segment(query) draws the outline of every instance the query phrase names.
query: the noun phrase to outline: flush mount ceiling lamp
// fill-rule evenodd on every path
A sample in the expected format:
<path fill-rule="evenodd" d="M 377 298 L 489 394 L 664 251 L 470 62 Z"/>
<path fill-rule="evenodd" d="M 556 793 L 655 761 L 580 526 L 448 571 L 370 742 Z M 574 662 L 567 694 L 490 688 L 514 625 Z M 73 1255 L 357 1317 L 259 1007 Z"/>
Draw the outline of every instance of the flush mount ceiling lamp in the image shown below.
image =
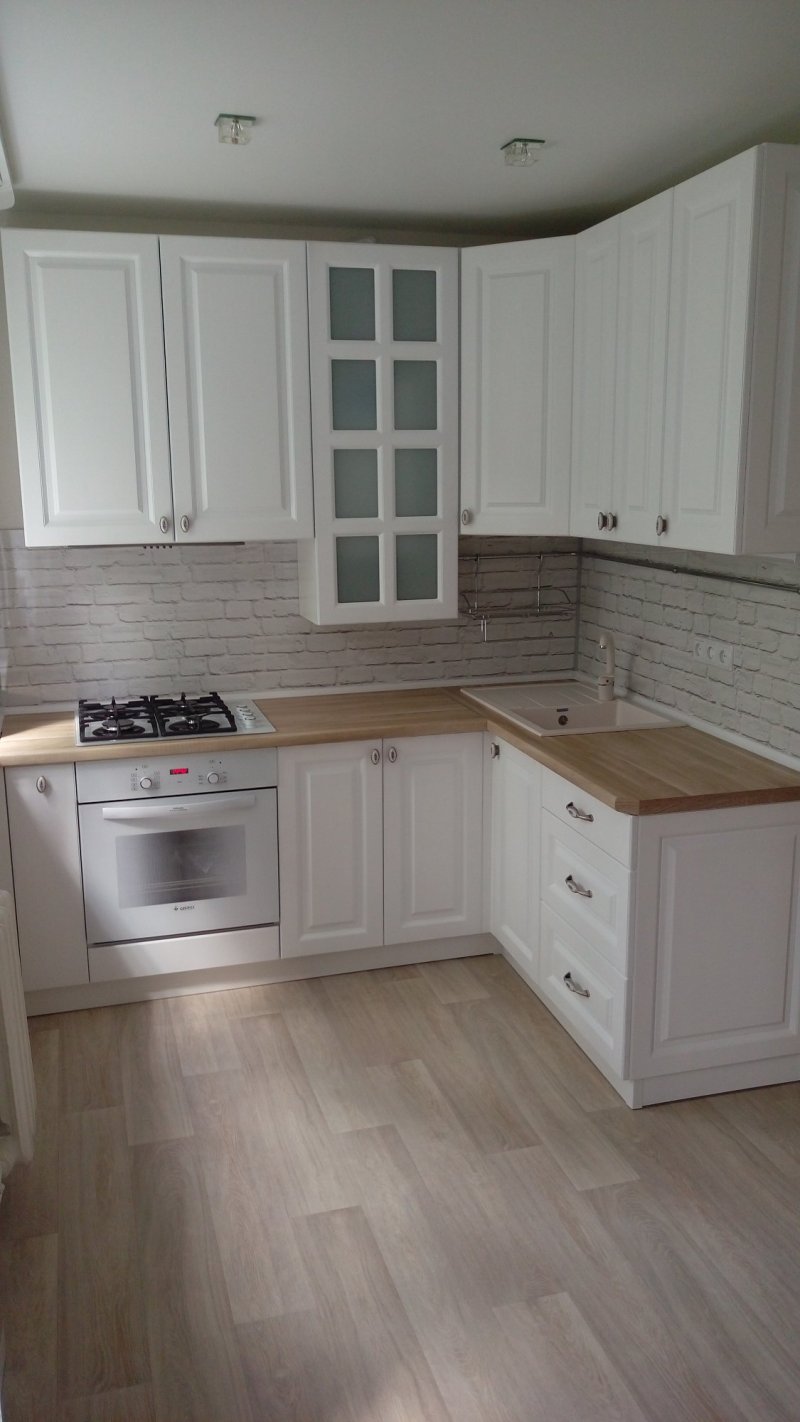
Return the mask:
<path fill-rule="evenodd" d="M 250 142 L 252 135 L 251 131 L 256 121 L 254 116 L 220 113 L 214 121 L 218 129 L 218 138 L 220 143 L 231 145 L 245 145 Z"/>
<path fill-rule="evenodd" d="M 531 166 L 538 161 L 539 153 L 545 145 L 546 139 L 515 137 L 501 147 L 506 165 L 513 166 Z"/>
<path fill-rule="evenodd" d="M 13 207 L 15 199 L 13 188 L 2 142 L 2 137 L 0 137 L 0 209 L 7 209 Z"/>

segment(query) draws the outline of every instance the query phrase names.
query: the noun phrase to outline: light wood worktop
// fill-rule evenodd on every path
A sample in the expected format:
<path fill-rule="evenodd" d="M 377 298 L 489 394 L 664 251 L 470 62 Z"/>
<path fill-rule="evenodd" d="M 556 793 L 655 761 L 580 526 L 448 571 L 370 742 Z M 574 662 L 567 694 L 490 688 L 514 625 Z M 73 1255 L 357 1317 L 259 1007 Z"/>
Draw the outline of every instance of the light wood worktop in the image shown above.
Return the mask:
<path fill-rule="evenodd" d="M 422 689 L 266 699 L 258 703 L 277 729 L 274 734 L 180 740 L 179 744 L 195 752 L 282 747 L 306 744 L 490 730 L 614 809 L 632 816 L 800 800 L 800 773 L 688 726 L 543 738 L 528 735 L 496 714 L 488 714 L 467 703 L 456 689 Z M 6 715 L 0 737 L 0 766 L 174 755 L 175 741 L 133 743 L 76 747 L 72 714 L 45 711 L 26 715 Z"/>

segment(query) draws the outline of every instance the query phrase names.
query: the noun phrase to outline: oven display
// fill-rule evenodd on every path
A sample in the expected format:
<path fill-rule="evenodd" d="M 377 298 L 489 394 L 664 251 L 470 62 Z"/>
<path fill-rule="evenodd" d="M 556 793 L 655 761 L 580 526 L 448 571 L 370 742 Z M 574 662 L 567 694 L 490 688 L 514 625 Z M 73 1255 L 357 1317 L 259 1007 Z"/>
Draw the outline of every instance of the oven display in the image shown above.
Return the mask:
<path fill-rule="evenodd" d="M 189 773 L 188 767 L 181 768 L 171 768 L 169 772 L 171 776 L 181 775 L 185 775 Z"/>

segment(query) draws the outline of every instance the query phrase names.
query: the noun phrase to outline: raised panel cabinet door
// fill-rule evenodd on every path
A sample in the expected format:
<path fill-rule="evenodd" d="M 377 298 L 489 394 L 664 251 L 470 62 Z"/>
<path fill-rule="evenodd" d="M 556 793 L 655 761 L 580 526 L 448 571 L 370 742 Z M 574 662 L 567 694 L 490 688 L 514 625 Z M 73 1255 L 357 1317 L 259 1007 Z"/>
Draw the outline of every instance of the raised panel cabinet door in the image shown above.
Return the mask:
<path fill-rule="evenodd" d="M 662 480 L 665 394 L 673 195 L 669 190 L 623 213 L 620 218 L 620 254 L 618 304 L 614 444 L 614 472 L 612 506 L 618 522 L 613 536 L 629 542 L 657 544 Z"/>
<path fill-rule="evenodd" d="M 576 242 L 574 378 L 574 396 L 572 426 L 572 475 L 570 531 L 574 536 L 603 537 L 609 530 L 619 511 L 613 508 L 614 474 L 614 436 L 620 219 L 615 217 L 578 235 Z"/>
<path fill-rule="evenodd" d="M 29 546 L 57 546 L 171 542 L 173 512 L 171 488 L 158 249 L 157 237 L 72 232 L 5 230 L 2 239 L 25 536 Z"/>
<path fill-rule="evenodd" d="M 463 534 L 564 535 L 569 527 L 572 379 L 572 356 L 575 238 L 565 237 L 466 249 L 462 254 L 462 393 L 461 502 Z"/>
<path fill-rule="evenodd" d="M 658 817 L 641 821 L 637 892 L 631 1057 L 631 1076 L 644 1077 L 769 1058 L 800 1051 L 800 953 L 798 949 L 800 893 L 800 816 L 795 805 L 754 807 Z"/>
<path fill-rule="evenodd" d="M 375 741 L 279 749 L 279 786 L 278 791 L 281 917 L 280 925 L 281 957 L 295 957 L 378 946 L 383 943 L 383 855 L 381 742 Z"/>
<path fill-rule="evenodd" d="M 74 764 L 6 768 L 5 775 L 19 943 L 23 982 L 26 991 L 73 986 L 89 982 L 88 959 L 84 918 L 76 791 Z"/>
<path fill-rule="evenodd" d="M 483 733 L 401 738 L 384 742 L 384 906 L 385 943 L 393 944 L 476 933 L 482 929 L 482 859 Z"/>
<path fill-rule="evenodd" d="M 536 761 L 502 741 L 495 741 L 498 752 L 492 762 L 491 786 L 492 804 L 490 871 L 490 928 L 511 959 L 535 985 L 539 980 L 541 850 L 541 767 Z"/>
<path fill-rule="evenodd" d="M 674 188 L 673 232 L 667 368 L 663 490 L 661 514 L 669 521 L 662 541 L 679 547 L 730 553 L 737 551 L 740 489 L 744 474 L 744 439 L 748 330 L 754 272 L 754 214 L 756 199 L 758 149 L 752 149 Z"/>
<path fill-rule="evenodd" d="M 177 540 L 199 542 L 306 538 L 313 535 L 305 243 L 297 241 L 169 237 L 160 239 L 170 429 Z"/>

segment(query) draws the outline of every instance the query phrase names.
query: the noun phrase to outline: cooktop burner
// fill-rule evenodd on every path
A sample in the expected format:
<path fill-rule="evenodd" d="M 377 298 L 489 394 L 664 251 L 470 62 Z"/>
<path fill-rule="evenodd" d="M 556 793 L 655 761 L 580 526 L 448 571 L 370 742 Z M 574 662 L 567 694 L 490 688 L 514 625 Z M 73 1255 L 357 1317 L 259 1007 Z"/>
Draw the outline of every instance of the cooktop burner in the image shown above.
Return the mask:
<path fill-rule="evenodd" d="M 122 741 L 156 738 L 201 737 L 211 735 L 273 732 L 274 728 L 253 701 L 237 697 L 232 708 L 218 693 L 191 694 L 179 693 L 174 696 L 143 695 L 120 700 L 100 701 L 80 700 L 76 716 L 76 735 L 79 743 Z"/>

